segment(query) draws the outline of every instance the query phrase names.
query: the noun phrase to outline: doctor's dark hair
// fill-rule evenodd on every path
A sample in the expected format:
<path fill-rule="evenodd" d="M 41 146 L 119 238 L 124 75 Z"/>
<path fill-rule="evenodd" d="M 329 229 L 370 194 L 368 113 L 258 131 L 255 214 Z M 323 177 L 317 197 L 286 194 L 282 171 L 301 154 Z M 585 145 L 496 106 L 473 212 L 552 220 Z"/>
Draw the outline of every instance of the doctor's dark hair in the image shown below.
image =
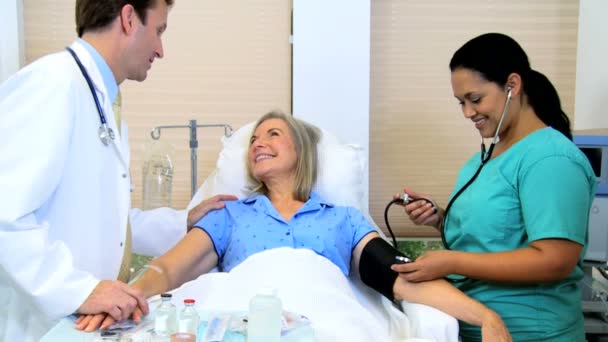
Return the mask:
<path fill-rule="evenodd" d="M 253 130 L 252 135 L 259 126 L 264 122 L 270 119 L 279 119 L 285 122 L 289 128 L 296 151 L 297 159 L 295 171 L 295 182 L 293 192 L 295 199 L 304 202 L 308 200 L 313 187 L 317 180 L 318 168 L 318 154 L 317 145 L 321 137 L 321 131 L 317 127 L 278 111 L 272 111 L 261 117 L 256 123 Z M 247 159 L 247 171 L 252 191 L 268 195 L 269 190 L 264 183 L 256 179 L 252 172 L 252 166 L 248 157 Z"/>
<path fill-rule="evenodd" d="M 559 131 L 572 141 L 572 136 L 569 119 L 562 108 L 559 96 L 555 88 L 545 75 L 532 69 L 529 62 L 528 57 L 520 45 L 513 39 L 507 35 L 496 33 L 487 33 L 474 38 L 466 43 L 454 53 L 449 65 L 451 72 L 463 68 L 476 72 L 488 81 L 493 82 L 502 87 L 506 87 L 508 76 L 512 73 L 519 74 L 522 80 L 523 91 L 527 96 L 529 103 L 538 117 L 547 125 Z"/>
<path fill-rule="evenodd" d="M 165 1 L 168 7 L 173 5 L 174 0 L 77 0 L 75 8 L 76 28 L 78 37 L 82 37 L 85 32 L 99 30 L 108 26 L 119 14 L 122 8 L 126 5 L 132 5 L 141 22 L 145 25 L 147 20 L 147 10 L 155 8 L 160 1 Z"/>

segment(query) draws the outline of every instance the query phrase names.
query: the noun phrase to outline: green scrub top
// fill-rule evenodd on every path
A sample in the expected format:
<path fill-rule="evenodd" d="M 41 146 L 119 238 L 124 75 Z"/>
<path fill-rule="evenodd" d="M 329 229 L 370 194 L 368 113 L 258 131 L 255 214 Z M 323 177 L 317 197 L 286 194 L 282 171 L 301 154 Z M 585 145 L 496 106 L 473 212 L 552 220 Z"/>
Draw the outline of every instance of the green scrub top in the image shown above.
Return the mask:
<path fill-rule="evenodd" d="M 531 242 L 541 239 L 554 238 L 567 239 L 586 246 L 589 212 L 597 184 L 596 178 L 586 157 L 577 146 L 559 132 L 551 128 L 545 128 L 533 132 L 487 163 L 476 180 L 457 198 L 448 214 L 445 235 L 450 249 L 471 252 L 488 253 L 513 250 L 529 246 Z M 501 284 L 470 279 L 454 284 L 464 292 L 497 312 L 505 322 L 515 341 L 584 341 L 583 319 L 581 309 L 581 293 L 577 283 L 583 276 L 582 263 L 585 247 L 575 269 L 567 278 L 560 281 L 530 285 Z M 464 166 L 459 173 L 453 196 L 473 175 L 481 163 L 480 153 L 476 153 Z M 464 341 L 481 341 L 479 328 L 461 322 L 461 335 Z"/>

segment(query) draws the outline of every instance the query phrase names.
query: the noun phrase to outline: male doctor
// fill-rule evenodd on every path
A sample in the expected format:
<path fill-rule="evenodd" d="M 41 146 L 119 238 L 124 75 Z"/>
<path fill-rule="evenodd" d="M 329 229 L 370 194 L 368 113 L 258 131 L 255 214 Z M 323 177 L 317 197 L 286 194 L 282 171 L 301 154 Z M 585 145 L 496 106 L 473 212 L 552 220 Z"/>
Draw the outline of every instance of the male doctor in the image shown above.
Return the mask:
<path fill-rule="evenodd" d="M 130 199 L 129 150 L 126 125 L 118 119 L 111 108 L 118 91 L 118 85 L 126 79 L 144 81 L 154 59 L 163 57 L 162 34 L 166 30 L 168 11 L 174 0 L 76 0 L 77 39 L 67 50 L 44 57 L 25 67 L 0 86 L 0 262 L 0 341 L 38 341 L 58 319 L 75 312 L 83 314 L 107 313 L 116 319 L 127 318 L 138 305 L 147 314 L 147 303 L 141 293 L 117 279 L 124 257 L 128 254 L 131 235 L 128 227 Z M 195 217 L 204 215 L 210 209 L 223 207 L 222 196 L 209 199 L 189 213 Z M 146 227 L 138 224 L 133 226 L 133 247 L 146 245 L 145 237 L 154 235 L 134 231 Z"/>

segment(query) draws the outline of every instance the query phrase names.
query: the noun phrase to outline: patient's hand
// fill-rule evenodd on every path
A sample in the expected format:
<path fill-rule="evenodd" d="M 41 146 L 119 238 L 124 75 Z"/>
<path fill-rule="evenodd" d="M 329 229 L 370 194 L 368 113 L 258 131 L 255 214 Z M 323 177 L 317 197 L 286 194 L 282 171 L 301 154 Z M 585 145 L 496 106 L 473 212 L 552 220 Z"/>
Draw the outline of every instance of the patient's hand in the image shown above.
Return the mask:
<path fill-rule="evenodd" d="M 75 329 L 80 330 L 87 332 L 91 332 L 97 330 L 97 329 L 104 330 L 106 329 L 116 321 L 109 315 L 105 313 L 99 313 L 101 314 L 89 315 L 82 315 L 77 318 L 75 322 Z M 140 323 L 143 316 L 142 310 L 138 306 L 134 311 L 131 318 L 136 322 Z"/>
<path fill-rule="evenodd" d="M 457 252 L 444 250 L 440 250 L 438 251 L 430 251 L 417 258 L 414 262 L 403 264 L 395 264 L 391 266 L 391 269 L 399 273 L 399 276 L 411 282 L 418 282 L 439 279 L 453 273 L 453 264 Z"/>
<path fill-rule="evenodd" d="M 209 198 L 203 201 L 193 208 L 188 212 L 187 225 L 187 231 L 191 230 L 194 224 L 195 224 L 210 211 L 219 209 L 224 208 L 225 204 L 224 201 L 234 200 L 238 200 L 237 196 L 220 194 Z"/>
<path fill-rule="evenodd" d="M 492 311 L 485 316 L 484 317 L 481 327 L 482 337 L 482 341 L 487 342 L 511 342 L 512 338 L 506 326 L 502 320 L 499 315 Z"/>
<path fill-rule="evenodd" d="M 99 326 L 108 315 L 104 313 L 100 314 L 90 315 L 80 315 L 75 321 L 75 329 L 80 330 L 87 332 L 91 332 L 97 329 Z"/>

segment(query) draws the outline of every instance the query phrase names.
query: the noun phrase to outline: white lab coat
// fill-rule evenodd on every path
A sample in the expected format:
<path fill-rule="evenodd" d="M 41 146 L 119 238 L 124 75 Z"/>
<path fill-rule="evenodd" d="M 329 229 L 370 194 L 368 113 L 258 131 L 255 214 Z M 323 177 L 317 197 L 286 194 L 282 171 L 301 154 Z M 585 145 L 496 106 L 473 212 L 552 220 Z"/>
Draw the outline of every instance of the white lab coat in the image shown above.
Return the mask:
<path fill-rule="evenodd" d="M 116 134 L 115 142 L 109 146 L 103 145 L 98 136 L 100 121 L 91 93 L 73 58 L 65 51 L 44 57 L 24 68 L 0 86 L 0 327 L 0 341 L 36 341 L 59 319 L 75 311 L 84 301 L 101 279 L 116 279 L 123 253 L 130 201 L 129 151 L 126 125 L 122 125 L 120 135 L 116 126 L 112 106 L 100 74 L 87 50 L 79 42 L 73 42 L 72 47 L 90 74 L 109 125 Z"/>

